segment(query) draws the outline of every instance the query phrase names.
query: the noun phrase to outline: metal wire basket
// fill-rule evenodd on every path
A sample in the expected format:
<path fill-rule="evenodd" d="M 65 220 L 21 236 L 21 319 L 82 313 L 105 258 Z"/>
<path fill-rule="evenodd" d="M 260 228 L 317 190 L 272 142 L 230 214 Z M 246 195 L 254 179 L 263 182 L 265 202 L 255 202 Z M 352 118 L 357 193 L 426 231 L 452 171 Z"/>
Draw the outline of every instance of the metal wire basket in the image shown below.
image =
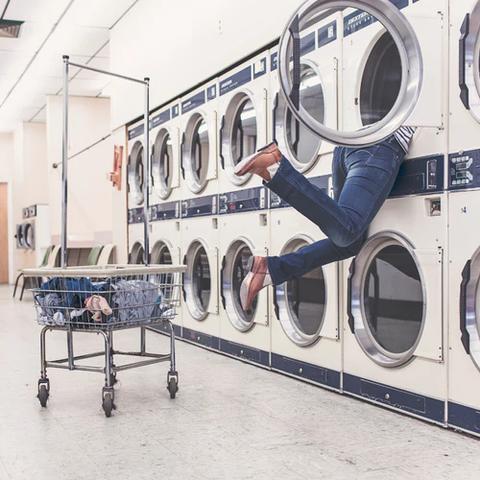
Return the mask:
<path fill-rule="evenodd" d="M 76 330 L 120 329 L 138 326 L 154 325 L 174 318 L 180 301 L 181 279 L 182 267 L 164 266 L 135 267 L 129 266 L 108 266 L 95 268 L 57 268 L 48 270 L 40 269 L 26 271 L 26 275 L 39 276 L 45 279 L 41 286 L 32 290 L 37 320 L 40 325 L 46 326 L 69 327 Z"/>

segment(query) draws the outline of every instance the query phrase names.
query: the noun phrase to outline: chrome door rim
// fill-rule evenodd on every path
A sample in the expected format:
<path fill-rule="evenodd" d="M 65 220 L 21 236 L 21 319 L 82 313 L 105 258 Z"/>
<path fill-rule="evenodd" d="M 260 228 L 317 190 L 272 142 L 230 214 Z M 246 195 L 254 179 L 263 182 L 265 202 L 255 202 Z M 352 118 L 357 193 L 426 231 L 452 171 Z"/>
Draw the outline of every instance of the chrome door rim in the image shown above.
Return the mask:
<path fill-rule="evenodd" d="M 281 36 L 278 61 L 280 84 L 286 100 L 293 114 L 301 122 L 314 133 L 330 143 L 348 146 L 362 146 L 375 144 L 391 136 L 408 118 L 414 109 L 419 97 L 423 81 L 423 61 L 419 43 L 413 28 L 401 12 L 388 0 L 308 0 L 294 13 Z M 290 77 L 289 66 L 291 55 L 290 31 L 295 22 L 299 21 L 306 24 L 314 17 L 328 10 L 338 11 L 344 8 L 360 9 L 370 14 L 383 24 L 384 28 L 390 33 L 396 44 L 399 51 L 402 65 L 402 82 L 399 94 L 393 108 L 381 121 L 354 132 L 340 132 L 323 125 L 311 116 L 301 105 L 297 109 L 288 93 L 292 90 L 292 82 Z M 302 29 L 301 22 L 298 30 Z"/>
<path fill-rule="evenodd" d="M 274 134 L 278 142 L 280 151 L 284 151 L 288 152 L 290 161 L 299 172 L 305 173 L 314 167 L 318 161 L 322 143 L 322 139 L 320 137 L 317 151 L 307 163 L 303 163 L 298 160 L 292 150 L 288 140 L 286 131 L 287 115 L 290 110 L 287 103 L 283 90 L 280 88 L 278 92 L 278 102 L 276 108 L 277 113 L 275 115 L 275 131 L 279 130 L 279 135 Z M 320 80 L 320 84 L 323 91 L 323 87 L 320 73 L 316 64 L 312 61 L 308 59 L 301 59 L 300 64 L 307 66 L 313 70 Z M 324 114 L 324 118 L 327 114 L 325 109 Z M 296 117 L 292 112 L 291 114 L 296 118 Z"/>
<path fill-rule="evenodd" d="M 229 320 L 233 327 L 239 331 L 245 333 L 252 329 L 254 325 L 254 320 L 256 313 L 256 310 L 252 316 L 252 320 L 248 322 L 242 319 L 235 307 L 233 296 L 233 264 L 240 250 L 245 247 L 249 248 L 253 255 L 254 249 L 250 241 L 243 237 L 239 237 L 230 243 L 230 244 L 226 251 L 223 275 L 223 291 L 225 302 L 225 308 Z"/>
<path fill-rule="evenodd" d="M 207 117 L 201 112 L 196 112 L 190 116 L 187 122 L 184 134 L 185 134 L 185 142 L 183 146 L 183 167 L 185 171 L 185 177 L 188 187 L 194 194 L 198 194 L 204 190 L 208 183 L 208 169 L 212 154 L 212 150 L 215 146 L 211 143 L 211 132 L 207 121 Z M 196 179 L 193 169 L 194 154 L 193 149 L 193 136 L 198 124 L 203 121 L 205 123 L 207 130 L 207 136 L 209 144 L 209 154 L 207 159 L 207 174 L 205 179 L 202 183 Z"/>
<path fill-rule="evenodd" d="M 144 199 L 144 192 L 139 186 L 137 182 L 136 168 L 139 155 L 142 150 L 145 151 L 143 148 L 143 143 L 137 139 L 134 144 L 131 152 L 129 156 L 128 165 L 128 182 L 130 195 L 135 205 L 135 206 L 139 206 L 143 203 Z M 143 168 L 145 168 L 145 156 L 143 152 L 142 157 L 143 163 Z"/>
<path fill-rule="evenodd" d="M 152 173 L 151 171 L 155 190 L 160 199 L 165 200 L 169 197 L 172 191 L 171 182 L 172 184 L 172 172 L 170 173 L 169 184 L 166 183 L 160 174 L 160 161 L 163 155 L 165 143 L 169 137 L 173 143 L 173 138 L 169 129 L 167 128 L 161 128 L 156 136 L 154 146 L 155 144 L 155 150 L 152 154 L 151 167 Z M 172 157 L 170 168 L 173 170 L 175 162 Z M 157 150 L 157 142 L 160 150 L 158 153 Z M 173 144 L 172 146 L 172 155 L 173 153 Z M 157 157 L 157 152 L 159 155 L 159 157 Z"/>
<path fill-rule="evenodd" d="M 27 249 L 34 249 L 34 237 L 33 224 L 29 222 L 28 222 L 24 224 L 23 240 L 25 245 Z M 29 236 L 29 232 L 32 237 L 30 242 Z"/>
<path fill-rule="evenodd" d="M 480 1 L 477 2 L 470 15 L 469 32 L 465 39 L 465 74 L 466 76 L 465 81 L 469 92 L 470 106 L 470 111 L 476 121 L 480 122 L 480 36 Z"/>
<path fill-rule="evenodd" d="M 375 235 L 368 240 L 355 260 L 355 271 L 351 279 L 351 312 L 354 318 L 355 330 L 355 336 L 360 346 L 367 356 L 380 366 L 391 368 L 403 366 L 413 360 L 415 351 L 422 337 L 425 325 L 426 315 L 426 292 L 423 274 L 411 243 L 402 236 L 394 232 L 382 232 Z M 364 307 L 364 286 L 367 272 L 373 258 L 383 249 L 393 245 L 400 246 L 406 249 L 414 261 L 420 277 L 422 290 L 423 302 L 422 323 L 414 345 L 406 351 L 398 354 L 387 351 L 376 340 L 370 330 Z"/>
<path fill-rule="evenodd" d="M 287 298 L 287 282 L 275 287 L 276 299 L 279 311 L 279 321 L 282 328 L 286 335 L 292 342 L 301 347 L 307 347 L 316 343 L 321 337 L 320 333 L 324 325 L 328 299 L 328 287 L 325 281 L 325 297 L 326 301 L 319 327 L 316 333 L 312 335 L 308 335 L 301 331 L 292 318 L 293 312 L 292 313 Z M 285 245 L 282 250 L 281 255 L 292 252 L 288 247 L 296 242 L 302 243 L 306 246 L 312 244 L 313 240 L 309 237 L 303 235 L 299 235 L 290 239 Z M 323 268 L 322 273 L 323 276 Z"/>
<path fill-rule="evenodd" d="M 144 245 L 140 242 L 135 242 L 132 247 L 130 251 L 130 258 L 132 261 L 132 258 L 135 254 L 135 258 L 138 259 L 139 257 L 139 253 L 143 251 L 143 254 L 141 260 L 141 264 L 143 264 L 143 259 L 145 252 Z M 130 263 L 134 265 L 139 265 L 138 261 L 135 263 Z"/>
<path fill-rule="evenodd" d="M 251 101 L 254 107 L 255 112 L 255 116 L 257 119 L 257 107 L 252 94 L 244 90 L 238 92 L 230 99 L 224 115 L 224 121 L 221 151 L 225 164 L 225 170 L 229 179 L 234 185 L 239 186 L 243 185 L 249 181 L 253 174 L 248 174 L 241 176 L 235 175 L 234 168 L 232 150 L 234 125 L 233 124 L 238 112 L 245 102 Z M 257 125 L 257 139 L 258 137 L 258 123 Z"/>
<path fill-rule="evenodd" d="M 477 292 L 480 287 L 480 247 L 471 258 L 470 277 L 466 287 L 466 302 L 465 307 L 466 325 L 465 325 L 469 335 L 470 345 L 470 355 L 477 368 L 480 369 L 480 317 L 477 316 L 480 314 L 480 307 L 477 303 Z"/>
<path fill-rule="evenodd" d="M 208 315 L 208 306 L 203 310 L 196 299 L 193 290 L 193 268 L 196 257 L 200 249 L 204 249 L 207 256 L 209 270 L 212 277 L 213 272 L 212 265 L 205 242 L 199 239 L 196 239 L 191 242 L 187 250 L 185 257 L 185 263 L 187 267 L 184 276 L 184 286 L 186 297 L 186 301 L 187 307 L 194 320 L 201 321 L 205 320 Z M 210 291 L 209 304 L 212 297 L 212 291 Z"/>
<path fill-rule="evenodd" d="M 173 264 L 173 260 L 171 244 L 170 246 L 166 241 L 162 240 L 157 240 L 159 241 L 156 241 L 152 249 L 151 250 L 151 263 L 154 264 L 161 264 L 155 260 L 156 257 L 160 257 L 160 256 L 164 249 L 166 249 L 169 254 Z"/>

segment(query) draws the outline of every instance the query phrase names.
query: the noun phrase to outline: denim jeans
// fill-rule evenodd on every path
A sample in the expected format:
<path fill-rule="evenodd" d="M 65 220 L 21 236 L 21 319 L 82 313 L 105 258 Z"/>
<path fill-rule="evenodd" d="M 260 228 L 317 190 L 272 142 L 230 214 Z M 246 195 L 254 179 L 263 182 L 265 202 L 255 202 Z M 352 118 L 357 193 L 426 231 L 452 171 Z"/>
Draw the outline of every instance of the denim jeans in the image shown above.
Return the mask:
<path fill-rule="evenodd" d="M 369 147 L 355 148 L 339 147 L 335 148 L 333 159 L 333 179 L 334 199 L 312 184 L 283 157 L 278 170 L 273 179 L 265 185 L 308 219 L 318 226 L 328 238 L 307 246 L 295 252 L 279 257 L 268 257 L 269 272 L 275 285 L 300 277 L 316 268 L 357 255 L 366 240 L 368 227 L 392 190 L 405 153 L 393 136 L 379 144 Z"/>

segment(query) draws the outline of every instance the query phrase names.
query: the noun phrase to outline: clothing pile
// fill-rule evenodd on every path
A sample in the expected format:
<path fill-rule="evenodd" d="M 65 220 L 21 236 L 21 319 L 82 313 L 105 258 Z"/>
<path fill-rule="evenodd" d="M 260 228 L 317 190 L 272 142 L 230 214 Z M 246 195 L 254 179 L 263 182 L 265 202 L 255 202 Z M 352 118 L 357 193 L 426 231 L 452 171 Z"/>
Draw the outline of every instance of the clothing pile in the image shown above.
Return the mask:
<path fill-rule="evenodd" d="M 170 318 L 173 313 L 171 308 L 165 302 L 164 296 L 158 285 L 144 280 L 111 279 L 103 282 L 95 282 L 87 278 L 74 279 L 57 277 L 45 282 L 36 293 L 34 297 L 39 314 L 39 323 L 45 325 L 60 326 L 71 324 L 78 328 L 107 324 L 112 326 L 116 324 L 128 325 L 142 323 L 148 323 L 164 318 Z"/>

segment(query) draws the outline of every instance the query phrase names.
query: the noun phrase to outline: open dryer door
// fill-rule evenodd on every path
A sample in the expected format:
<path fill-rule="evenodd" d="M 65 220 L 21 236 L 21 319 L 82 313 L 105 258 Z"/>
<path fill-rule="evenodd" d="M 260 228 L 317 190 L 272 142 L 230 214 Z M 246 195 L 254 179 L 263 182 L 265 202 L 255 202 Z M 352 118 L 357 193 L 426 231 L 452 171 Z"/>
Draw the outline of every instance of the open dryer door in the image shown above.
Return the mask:
<path fill-rule="evenodd" d="M 480 1 L 478 1 L 471 13 L 467 14 L 462 25 L 461 31 L 460 48 L 460 76 L 459 81 L 460 93 L 460 97 L 464 105 L 471 113 L 476 120 L 480 123 Z"/>
<path fill-rule="evenodd" d="M 438 81 L 422 90 L 425 66 L 422 53 L 423 47 L 417 35 L 425 24 L 430 39 L 425 38 L 425 43 L 430 49 L 437 48 L 435 57 L 440 56 L 438 40 L 442 28 L 440 15 L 430 18 L 412 17 L 412 23 L 400 9 L 409 6 L 407 0 L 309 0 L 300 7 L 291 18 L 281 38 L 279 56 L 279 68 L 280 84 L 288 106 L 298 120 L 306 127 L 324 140 L 338 145 L 363 146 L 377 143 L 389 137 L 402 125 L 441 127 L 441 116 L 429 114 L 422 118 L 423 110 L 416 106 L 430 104 L 432 95 L 440 97 L 441 87 Z M 318 56 L 323 55 L 320 37 L 321 27 L 340 15 L 343 21 L 343 45 L 339 68 L 338 125 L 328 115 L 323 119 L 313 116 L 301 98 L 302 39 L 313 29 L 318 30 L 317 41 Z M 330 110 L 336 106 L 324 104 L 325 111 Z M 327 102 L 332 96 L 325 96 L 323 101 Z M 429 66 L 439 62 L 429 62 Z M 433 34 L 436 40 L 430 40 Z M 422 100 L 422 94 L 428 95 Z"/>

